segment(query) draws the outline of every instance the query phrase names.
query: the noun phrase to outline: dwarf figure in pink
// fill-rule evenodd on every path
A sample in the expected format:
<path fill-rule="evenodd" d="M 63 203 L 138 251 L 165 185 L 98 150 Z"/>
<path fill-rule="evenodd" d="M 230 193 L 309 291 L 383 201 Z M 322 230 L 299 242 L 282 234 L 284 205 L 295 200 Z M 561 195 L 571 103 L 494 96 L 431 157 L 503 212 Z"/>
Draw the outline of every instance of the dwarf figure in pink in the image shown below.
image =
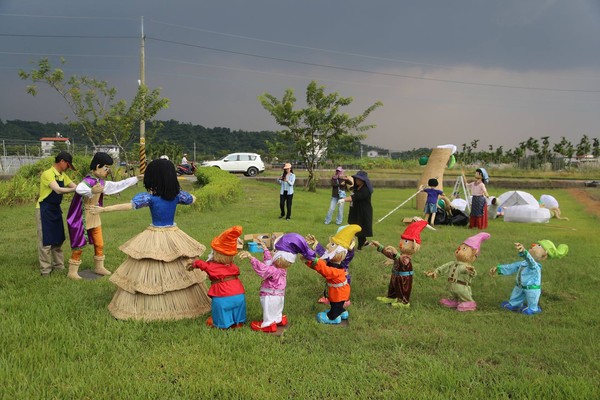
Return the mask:
<path fill-rule="evenodd" d="M 427 225 L 427 221 L 421 220 L 413 222 L 409 225 L 401 236 L 401 240 L 399 244 L 400 252 L 391 246 L 384 246 L 375 240 L 369 243 L 377 248 L 377 250 L 393 261 L 387 297 L 377 297 L 377 300 L 389 304 L 393 307 L 402 307 L 406 308 L 410 307 L 410 298 L 414 271 L 411 260 L 412 255 L 419 251 L 421 242 L 420 233 Z"/>
<path fill-rule="evenodd" d="M 302 236 L 296 233 L 288 233 L 278 238 L 274 246 L 274 254 L 272 255 L 266 246 L 260 240 L 259 243 L 263 249 L 263 262 L 254 257 L 248 251 L 243 251 L 238 254 L 241 259 L 249 259 L 252 266 L 255 271 L 263 280 L 260 289 L 260 301 L 263 312 L 263 316 L 262 321 L 252 321 L 250 325 L 252 330 L 266 332 L 275 332 L 278 326 L 286 326 L 288 322 L 287 316 L 283 313 L 285 294 L 287 279 L 287 270 L 295 261 L 298 253 L 304 254 L 310 251 L 306 242 Z"/>
<path fill-rule="evenodd" d="M 455 252 L 455 261 L 449 262 L 438 267 L 435 270 L 426 272 L 426 275 L 434 279 L 440 274 L 447 275 L 447 288 L 450 294 L 450 298 L 442 298 L 439 303 L 448 308 L 454 308 L 458 311 L 472 311 L 476 310 L 476 302 L 473 300 L 471 290 L 471 280 L 477 274 L 475 268 L 471 265 L 476 259 L 479 254 L 481 243 L 490 238 L 490 234 L 482 232 L 468 238 L 459 246 Z"/>

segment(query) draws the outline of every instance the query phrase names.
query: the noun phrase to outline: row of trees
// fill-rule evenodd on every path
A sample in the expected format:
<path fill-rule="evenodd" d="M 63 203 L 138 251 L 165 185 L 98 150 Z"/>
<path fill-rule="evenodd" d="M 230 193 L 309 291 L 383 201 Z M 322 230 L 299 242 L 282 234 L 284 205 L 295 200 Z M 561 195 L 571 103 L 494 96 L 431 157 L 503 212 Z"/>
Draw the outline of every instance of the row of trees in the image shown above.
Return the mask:
<path fill-rule="evenodd" d="M 590 155 L 596 158 L 600 157 L 600 140 L 597 138 L 590 138 L 584 134 L 578 144 L 574 144 L 568 140 L 563 136 L 560 142 L 550 145 L 549 136 L 545 136 L 538 139 L 531 137 L 526 141 L 520 142 L 517 147 L 505 151 L 502 145 L 494 149 L 491 144 L 487 150 L 476 151 L 479 143 L 478 139 L 472 141 L 468 144 L 462 144 L 462 151 L 456 154 L 465 163 L 473 163 L 477 162 L 492 163 L 520 163 L 526 160 L 529 167 L 536 168 L 540 165 L 555 161 L 556 159 L 567 160 L 567 165 L 573 157 L 580 158 Z"/>

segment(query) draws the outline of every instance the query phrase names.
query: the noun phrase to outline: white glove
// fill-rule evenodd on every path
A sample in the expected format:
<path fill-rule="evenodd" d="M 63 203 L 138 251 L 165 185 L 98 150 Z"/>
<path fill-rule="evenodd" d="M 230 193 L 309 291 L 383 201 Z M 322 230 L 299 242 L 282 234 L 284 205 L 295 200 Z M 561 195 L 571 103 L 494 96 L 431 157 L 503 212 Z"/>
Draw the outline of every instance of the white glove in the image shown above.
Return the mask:
<path fill-rule="evenodd" d="M 345 201 L 345 199 L 341 198 L 343 199 L 339 199 L 337 203 L 339 204 L 343 204 Z"/>

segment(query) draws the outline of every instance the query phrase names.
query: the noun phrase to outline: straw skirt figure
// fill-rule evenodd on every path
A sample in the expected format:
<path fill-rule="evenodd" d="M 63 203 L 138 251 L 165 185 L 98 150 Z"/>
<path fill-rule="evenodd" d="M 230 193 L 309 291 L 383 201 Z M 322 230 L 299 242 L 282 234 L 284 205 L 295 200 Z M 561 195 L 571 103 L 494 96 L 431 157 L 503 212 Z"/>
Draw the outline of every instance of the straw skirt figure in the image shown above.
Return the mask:
<path fill-rule="evenodd" d="M 119 247 L 128 257 L 109 278 L 117 287 L 117 291 L 107 308 L 116 319 L 155 320 L 173 320 L 196 317 L 211 310 L 211 303 L 205 283 L 206 273 L 199 271 L 188 271 L 186 265 L 187 259 L 198 257 L 205 251 L 205 246 L 186 234 L 175 225 L 158 226 L 154 224 Z M 135 206 L 136 198 L 132 200 Z"/>

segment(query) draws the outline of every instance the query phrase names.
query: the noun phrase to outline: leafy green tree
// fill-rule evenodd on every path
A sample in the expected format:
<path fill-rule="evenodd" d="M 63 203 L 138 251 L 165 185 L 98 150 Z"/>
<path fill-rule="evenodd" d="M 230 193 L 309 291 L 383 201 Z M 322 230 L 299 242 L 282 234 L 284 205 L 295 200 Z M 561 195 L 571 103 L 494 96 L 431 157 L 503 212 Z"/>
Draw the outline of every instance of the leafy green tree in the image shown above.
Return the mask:
<path fill-rule="evenodd" d="M 600 142 L 598 138 L 594 138 L 593 140 L 592 151 L 592 155 L 597 158 L 598 157 L 600 156 Z"/>
<path fill-rule="evenodd" d="M 33 84 L 27 86 L 26 92 L 34 96 L 38 93 L 37 84 L 42 83 L 47 85 L 56 91 L 65 100 L 73 115 L 72 119 L 67 115 L 66 119 L 74 128 L 78 127 L 83 130 L 86 136 L 93 146 L 104 144 L 114 144 L 118 146 L 124 151 L 137 137 L 137 128 L 142 120 L 147 121 L 151 119 L 162 109 L 168 107 L 168 99 L 160 97 L 160 89 L 149 90 L 146 86 L 140 85 L 136 94 L 130 105 L 124 100 L 116 100 L 117 90 L 109 86 L 106 81 L 100 81 L 91 77 L 74 75 L 67 78 L 61 68 L 53 68 L 47 58 L 42 58 L 37 63 L 37 67 L 28 72 L 20 70 L 19 75 L 22 80 L 30 80 Z M 61 65 L 65 65 L 65 60 L 61 57 Z"/>
<path fill-rule="evenodd" d="M 318 86 L 316 81 L 312 81 L 308 86 L 306 92 L 306 101 L 307 107 L 303 109 L 295 109 L 296 101 L 292 87 L 286 90 L 281 100 L 268 93 L 261 94 L 258 98 L 262 105 L 274 118 L 277 124 L 285 128 L 278 132 L 283 138 L 292 142 L 295 149 L 306 166 L 308 174 L 308 180 L 307 184 L 310 191 L 316 191 L 316 186 L 314 170 L 319 161 L 326 158 L 331 148 L 349 135 L 364 138 L 361 134 L 374 127 L 374 125 L 361 125 L 372 111 L 383 104 L 379 101 L 370 106 L 358 116 L 352 117 L 341 111 L 341 108 L 350 105 L 354 99 L 350 97 L 342 97 L 337 93 L 325 94 L 325 86 Z"/>
<path fill-rule="evenodd" d="M 549 140 L 549 136 L 543 136 L 545 137 L 541 137 L 542 143 L 540 154 L 543 162 L 546 163 L 548 159 L 549 155 L 549 147 L 550 143 Z"/>
<path fill-rule="evenodd" d="M 580 142 L 576 147 L 576 155 L 580 157 L 584 156 L 590 153 L 591 151 L 591 144 L 587 135 L 584 134 Z"/>

